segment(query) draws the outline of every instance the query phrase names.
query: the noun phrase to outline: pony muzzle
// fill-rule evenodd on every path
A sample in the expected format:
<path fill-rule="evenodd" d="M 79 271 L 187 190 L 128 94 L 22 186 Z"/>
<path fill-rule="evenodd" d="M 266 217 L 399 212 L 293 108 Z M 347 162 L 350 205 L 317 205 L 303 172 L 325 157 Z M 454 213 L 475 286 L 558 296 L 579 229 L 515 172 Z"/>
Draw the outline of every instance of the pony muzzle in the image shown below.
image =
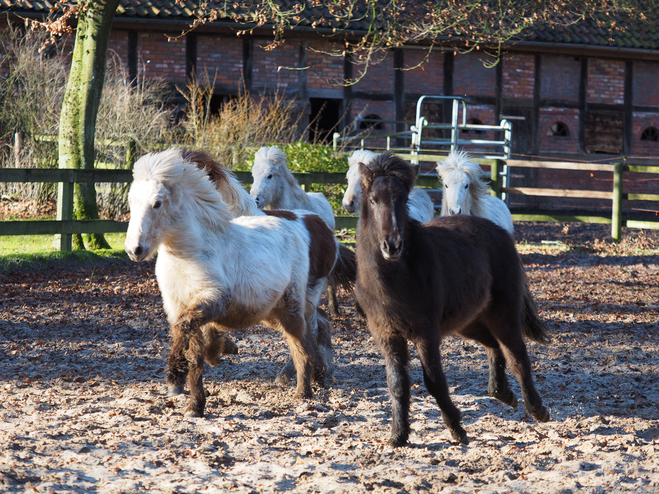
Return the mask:
<path fill-rule="evenodd" d="M 129 257 L 132 261 L 139 262 L 144 261 L 148 253 L 148 249 L 138 243 L 136 246 L 131 246 L 125 245 L 125 249 Z"/>
<path fill-rule="evenodd" d="M 401 236 L 396 236 L 391 238 L 383 240 L 381 244 L 381 251 L 385 260 L 397 260 L 401 255 L 403 251 L 403 240 Z"/>

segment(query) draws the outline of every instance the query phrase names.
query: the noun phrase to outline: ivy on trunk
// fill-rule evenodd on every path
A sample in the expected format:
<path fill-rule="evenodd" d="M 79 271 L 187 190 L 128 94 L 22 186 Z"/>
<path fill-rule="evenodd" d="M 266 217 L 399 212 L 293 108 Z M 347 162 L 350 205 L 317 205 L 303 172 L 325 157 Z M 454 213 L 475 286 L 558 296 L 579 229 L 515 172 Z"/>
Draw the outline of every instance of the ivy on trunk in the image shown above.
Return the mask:
<path fill-rule="evenodd" d="M 59 128 L 59 168 L 94 169 L 94 141 L 96 122 L 105 76 L 107 49 L 114 15 L 121 0 L 79 0 L 78 5 L 78 23 L 70 73 L 63 104 Z M 74 196 L 74 219 L 99 219 L 95 185 L 91 183 L 75 183 Z M 102 234 L 90 234 L 84 236 L 88 248 L 94 249 L 110 247 Z M 74 235 L 73 242 L 74 249 L 84 249 L 83 235 Z"/>

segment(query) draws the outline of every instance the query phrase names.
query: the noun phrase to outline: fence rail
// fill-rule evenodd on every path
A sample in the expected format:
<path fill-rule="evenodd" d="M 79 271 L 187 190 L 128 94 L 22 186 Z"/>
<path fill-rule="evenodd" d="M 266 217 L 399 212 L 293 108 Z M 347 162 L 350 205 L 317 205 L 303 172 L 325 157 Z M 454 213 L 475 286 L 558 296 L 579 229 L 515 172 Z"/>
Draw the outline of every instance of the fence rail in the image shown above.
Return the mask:
<path fill-rule="evenodd" d="M 659 221 L 641 221 L 634 219 L 622 220 L 622 200 L 659 201 L 659 194 L 646 194 L 624 193 L 622 189 L 623 173 L 642 173 L 659 174 L 659 166 L 636 166 L 621 164 L 592 164 L 582 163 L 508 160 L 478 160 L 490 166 L 493 192 L 500 197 L 502 193 L 535 196 L 583 198 L 609 200 L 612 204 L 611 217 L 596 215 L 528 214 L 516 214 L 513 210 L 513 219 L 519 221 L 551 221 L 608 223 L 612 225 L 611 234 L 614 240 L 620 239 L 622 225 L 632 228 L 659 228 Z M 0 168 L 0 182 L 58 183 L 58 207 L 56 220 L 0 221 L 0 235 L 32 235 L 57 234 L 61 235 L 60 249 L 66 251 L 71 250 L 72 235 L 86 233 L 103 233 L 126 232 L 127 223 L 110 220 L 73 220 L 73 187 L 75 183 L 128 183 L 132 181 L 132 171 L 100 169 L 90 170 L 64 169 L 30 169 Z M 614 174 L 612 191 L 605 191 L 519 187 L 505 187 L 502 183 L 502 173 L 504 166 L 515 167 L 608 171 Z M 293 174 L 299 183 L 305 188 L 313 184 L 346 184 L 345 173 L 335 172 L 306 172 Z M 437 189 L 441 185 L 435 173 L 418 177 L 417 185 Z M 356 216 L 336 216 L 336 229 L 355 228 L 357 221 Z M 250 172 L 236 172 L 237 178 L 244 183 L 252 183 L 252 177 Z M 400 154 L 408 160 L 410 155 Z"/>

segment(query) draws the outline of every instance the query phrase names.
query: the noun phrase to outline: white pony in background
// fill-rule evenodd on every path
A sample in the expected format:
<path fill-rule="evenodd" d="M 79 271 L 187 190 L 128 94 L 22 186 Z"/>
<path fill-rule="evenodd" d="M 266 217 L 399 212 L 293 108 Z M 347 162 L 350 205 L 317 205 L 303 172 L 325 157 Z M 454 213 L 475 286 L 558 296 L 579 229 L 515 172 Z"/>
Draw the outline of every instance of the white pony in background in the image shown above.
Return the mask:
<path fill-rule="evenodd" d="M 490 188 L 483 180 L 485 173 L 478 164 L 470 161 L 470 155 L 463 151 L 451 151 L 445 161 L 438 162 L 436 168 L 443 185 L 443 195 L 441 209 L 441 216 L 461 214 L 479 216 L 490 220 L 505 229 L 512 235 L 514 231 L 512 216 L 506 204 L 500 199 L 490 194 Z"/>
<path fill-rule="evenodd" d="M 358 163 L 368 164 L 376 158 L 376 154 L 371 151 L 362 149 L 354 151 L 348 159 L 349 169 L 346 175 L 348 181 L 348 185 L 345 192 L 342 203 L 344 209 L 351 213 L 358 211 L 361 193 L 359 170 Z M 434 217 L 434 206 L 428 194 L 422 189 L 415 187 L 410 193 L 409 198 L 407 203 L 410 217 L 422 223 L 429 221 Z"/>
<path fill-rule="evenodd" d="M 299 209 L 311 211 L 321 217 L 333 232 L 335 228 L 335 220 L 331 204 L 321 192 L 305 192 L 299 184 L 287 166 L 287 159 L 284 151 L 274 146 L 268 147 L 264 146 L 256 152 L 253 166 L 251 171 L 253 178 L 253 183 L 249 194 L 255 199 L 258 207 L 267 210 L 290 210 Z"/>
<path fill-rule="evenodd" d="M 285 153 L 280 149 L 274 146 L 268 147 L 264 146 L 256 152 L 252 170 L 253 184 L 249 193 L 255 200 L 259 208 L 266 210 L 304 210 L 312 212 L 319 216 L 333 232 L 336 224 L 332 206 L 322 193 L 314 192 L 305 192 L 301 187 L 288 167 Z M 336 294 L 337 287 L 341 286 L 348 291 L 352 291 L 356 276 L 356 267 L 353 251 L 341 245 L 337 267 L 332 273 L 327 290 L 329 311 L 334 316 L 338 316 L 338 302 Z"/>

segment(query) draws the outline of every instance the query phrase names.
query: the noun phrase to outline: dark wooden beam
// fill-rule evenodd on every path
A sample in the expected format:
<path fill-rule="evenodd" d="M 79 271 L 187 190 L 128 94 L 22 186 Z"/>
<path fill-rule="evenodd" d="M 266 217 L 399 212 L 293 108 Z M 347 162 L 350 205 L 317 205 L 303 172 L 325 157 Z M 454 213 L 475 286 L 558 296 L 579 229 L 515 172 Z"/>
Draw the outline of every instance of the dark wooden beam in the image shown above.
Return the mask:
<path fill-rule="evenodd" d="M 580 153 L 585 153 L 586 117 L 586 112 L 588 108 L 587 101 L 588 68 L 588 59 L 584 56 L 581 60 L 579 94 L 579 124 L 578 145 Z"/>
<path fill-rule="evenodd" d="M 245 90 L 249 92 L 252 90 L 253 82 L 253 59 L 254 43 L 253 38 L 247 37 L 243 39 L 243 83 Z"/>
<path fill-rule="evenodd" d="M 128 51 L 127 55 L 128 67 L 128 72 L 130 84 L 134 87 L 137 85 L 138 71 L 138 31 L 131 30 L 128 34 Z"/>
<path fill-rule="evenodd" d="M 185 38 L 186 42 L 186 78 L 193 81 L 196 76 L 197 56 L 197 34 L 192 32 L 187 34 Z"/>
<path fill-rule="evenodd" d="M 633 61 L 626 61 L 625 66 L 624 93 L 624 103 L 623 154 L 627 155 L 631 155 L 633 151 Z"/>

